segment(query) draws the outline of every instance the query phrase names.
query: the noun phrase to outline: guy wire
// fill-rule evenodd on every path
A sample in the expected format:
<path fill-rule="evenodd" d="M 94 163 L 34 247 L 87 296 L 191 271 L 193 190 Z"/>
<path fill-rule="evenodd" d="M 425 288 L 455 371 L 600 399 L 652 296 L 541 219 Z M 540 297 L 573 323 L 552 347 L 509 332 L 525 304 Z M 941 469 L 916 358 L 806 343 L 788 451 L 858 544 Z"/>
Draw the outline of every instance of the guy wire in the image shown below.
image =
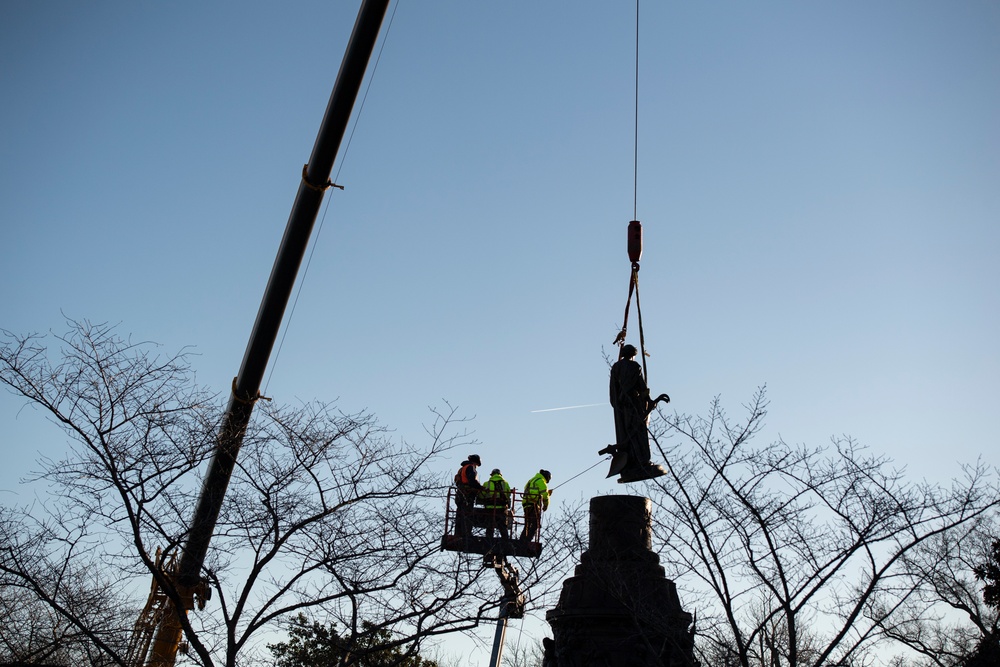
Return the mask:
<path fill-rule="evenodd" d="M 264 388 L 265 395 L 279 357 L 282 347 L 293 317 L 297 303 L 305 282 L 309 269 L 330 205 L 332 197 L 326 199 L 326 205 L 309 252 L 287 319 L 272 362 L 271 362 Z M 396 0 L 373 67 L 346 144 L 335 175 L 331 182 L 337 183 L 345 161 L 358 124 L 383 51 L 389 36 L 394 17 L 400 1 Z"/>

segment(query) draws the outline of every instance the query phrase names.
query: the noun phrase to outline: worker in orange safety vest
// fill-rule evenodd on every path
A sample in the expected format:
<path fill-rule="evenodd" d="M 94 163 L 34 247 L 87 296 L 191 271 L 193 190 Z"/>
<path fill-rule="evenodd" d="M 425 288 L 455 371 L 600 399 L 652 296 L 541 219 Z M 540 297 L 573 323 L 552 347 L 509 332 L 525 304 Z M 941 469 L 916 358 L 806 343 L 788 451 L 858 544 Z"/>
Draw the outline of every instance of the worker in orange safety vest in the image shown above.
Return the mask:
<path fill-rule="evenodd" d="M 472 533 L 472 514 L 476 500 L 483 488 L 478 480 L 477 469 L 481 464 L 481 458 L 476 454 L 472 454 L 464 461 L 455 476 L 456 494 L 455 493 L 456 509 L 455 534 L 465 537 L 470 537 Z"/>

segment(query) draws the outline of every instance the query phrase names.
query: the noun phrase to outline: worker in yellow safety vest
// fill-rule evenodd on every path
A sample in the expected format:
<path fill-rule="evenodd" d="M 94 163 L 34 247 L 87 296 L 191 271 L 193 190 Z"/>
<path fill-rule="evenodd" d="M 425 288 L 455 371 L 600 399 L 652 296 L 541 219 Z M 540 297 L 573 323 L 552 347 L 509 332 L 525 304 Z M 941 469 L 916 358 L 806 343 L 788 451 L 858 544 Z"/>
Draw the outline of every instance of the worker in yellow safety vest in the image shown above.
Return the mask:
<path fill-rule="evenodd" d="M 523 490 L 522 499 L 525 521 L 525 525 L 520 538 L 525 541 L 534 541 L 538 535 L 542 513 L 548 509 L 551 492 L 547 486 L 551 479 L 551 472 L 541 469 L 535 476 L 530 479 Z"/>
<path fill-rule="evenodd" d="M 487 528 L 487 538 L 493 538 L 494 529 L 498 529 L 501 539 L 509 539 L 508 525 L 510 514 L 510 485 L 502 476 L 500 469 L 494 467 L 489 478 L 484 484 L 479 497 L 485 509 L 490 511 L 492 515 L 490 524 Z"/>

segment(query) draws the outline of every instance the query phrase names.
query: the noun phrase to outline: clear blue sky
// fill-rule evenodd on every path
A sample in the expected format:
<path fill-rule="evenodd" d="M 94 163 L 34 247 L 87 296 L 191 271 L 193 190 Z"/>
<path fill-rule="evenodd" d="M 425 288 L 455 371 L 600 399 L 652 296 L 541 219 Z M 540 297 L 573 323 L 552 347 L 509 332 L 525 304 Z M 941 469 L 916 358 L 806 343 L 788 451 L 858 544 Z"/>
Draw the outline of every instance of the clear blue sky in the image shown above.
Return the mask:
<path fill-rule="evenodd" d="M 961 461 L 997 461 L 996 408 L 1000 394 L 1000 5 L 995 2 L 905 2 L 642 3 L 639 57 L 638 215 L 646 230 L 640 283 L 652 389 L 670 393 L 677 411 L 702 413 L 717 394 L 733 413 L 765 382 L 772 402 L 766 437 L 818 444 L 848 433 L 920 476 L 946 482 Z M 421 443 L 427 406 L 448 400 L 472 417 L 486 468 L 499 467 L 519 486 L 540 466 L 553 470 L 555 485 L 590 466 L 613 436 L 604 357 L 621 324 L 629 272 L 624 231 L 633 214 L 634 4 L 605 2 L 535 3 L 404 2 L 399 7 L 343 166 L 316 249 L 266 393 L 282 401 L 336 398 L 346 411 L 369 408 L 405 438 Z M 62 330 L 63 316 L 121 323 L 121 331 L 174 349 L 192 345 L 199 380 L 224 392 L 236 374 L 305 162 L 308 157 L 357 11 L 357 3 L 44 3 L 0 2 L 0 327 L 18 332 Z M 8 395 L 0 395 L 1 490 L 12 490 L 40 451 L 59 452 L 64 438 Z M 616 490 L 597 468 L 556 493 L 574 499 Z M 598 407 L 549 412 L 535 410 L 596 403 Z"/>

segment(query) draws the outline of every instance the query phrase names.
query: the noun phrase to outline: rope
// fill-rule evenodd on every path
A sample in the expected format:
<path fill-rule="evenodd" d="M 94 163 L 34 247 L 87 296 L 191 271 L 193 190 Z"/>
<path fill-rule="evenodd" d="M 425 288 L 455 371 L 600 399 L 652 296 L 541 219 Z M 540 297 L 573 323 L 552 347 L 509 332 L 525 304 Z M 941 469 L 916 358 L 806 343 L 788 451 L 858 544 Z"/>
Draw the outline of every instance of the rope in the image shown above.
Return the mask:
<path fill-rule="evenodd" d="M 587 468 L 581 472 L 566 480 L 558 485 L 553 487 L 552 490 L 553 491 L 588 472 L 599 465 L 605 463 L 610 459 L 603 458 L 595 464 Z"/>
<path fill-rule="evenodd" d="M 302 290 L 325 222 L 332 198 L 326 200 L 326 205 L 318 227 L 300 280 L 280 340 L 269 369 L 267 379 L 264 386 L 266 392 L 276 366 Z M 347 142 L 344 148 L 337 172 L 334 178 L 338 180 L 351 145 L 352 140 L 359 121 L 383 51 L 388 38 L 399 1 L 395 4 L 367 84 Z M 324 191 L 330 187 L 334 187 L 344 191 L 344 187 L 331 180 L 322 188 L 313 185 L 306 177 L 307 165 L 303 165 L 302 181 L 309 187 L 315 190 Z"/>

